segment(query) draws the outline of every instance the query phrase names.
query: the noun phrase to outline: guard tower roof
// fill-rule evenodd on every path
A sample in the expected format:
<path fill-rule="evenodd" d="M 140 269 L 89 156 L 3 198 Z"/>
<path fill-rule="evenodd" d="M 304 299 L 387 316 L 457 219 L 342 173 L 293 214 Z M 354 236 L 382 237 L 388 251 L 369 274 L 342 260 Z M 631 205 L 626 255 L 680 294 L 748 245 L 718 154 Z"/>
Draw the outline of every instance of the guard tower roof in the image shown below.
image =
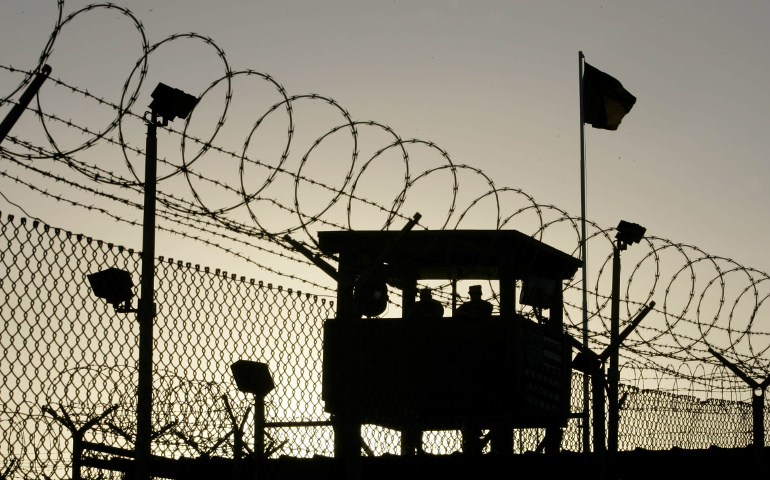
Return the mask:
<path fill-rule="evenodd" d="M 501 269 L 519 280 L 535 276 L 561 281 L 573 277 L 581 264 L 580 260 L 518 231 L 512 230 L 413 230 L 404 232 L 397 231 L 327 231 L 318 233 L 319 245 L 324 254 L 339 255 L 340 263 L 351 274 L 362 274 L 369 270 L 375 260 L 385 251 L 390 250 L 385 259 L 389 279 L 499 279 Z"/>

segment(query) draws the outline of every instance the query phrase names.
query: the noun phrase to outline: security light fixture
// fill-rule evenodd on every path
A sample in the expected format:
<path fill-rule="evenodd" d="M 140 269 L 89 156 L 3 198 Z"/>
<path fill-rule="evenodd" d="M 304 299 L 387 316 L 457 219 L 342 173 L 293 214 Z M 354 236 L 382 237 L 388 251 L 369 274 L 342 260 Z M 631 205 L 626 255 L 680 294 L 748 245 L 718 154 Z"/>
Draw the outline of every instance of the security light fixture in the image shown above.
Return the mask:
<path fill-rule="evenodd" d="M 523 281 L 520 297 L 520 303 L 538 308 L 550 308 L 556 292 L 557 284 L 555 280 L 537 276 L 531 276 Z"/>
<path fill-rule="evenodd" d="M 159 83 L 151 95 L 153 99 L 149 106 L 153 113 L 163 118 L 164 125 L 178 117 L 183 119 L 187 117 L 197 103 L 197 98 L 178 89 L 167 86 L 163 83 Z"/>
<path fill-rule="evenodd" d="M 133 297 L 133 285 L 130 273 L 126 271 L 115 268 L 109 268 L 109 269 L 88 275 L 87 277 L 93 291 L 97 297 L 104 299 L 115 307 L 116 311 L 123 312 L 133 311 L 127 308 L 127 305 L 121 308 L 121 304 L 127 304 Z"/>
<path fill-rule="evenodd" d="M 621 220 L 617 228 L 616 239 L 623 244 L 628 245 L 640 242 L 647 229 L 637 224 Z"/>
<path fill-rule="evenodd" d="M 607 383 L 606 387 L 608 404 L 608 416 L 607 449 L 614 455 L 618 450 L 618 427 L 620 419 L 619 386 L 619 358 L 618 347 L 625 337 L 623 335 L 628 333 L 620 333 L 620 273 L 621 267 L 620 252 L 626 250 L 629 245 L 639 243 L 646 232 L 646 228 L 634 223 L 621 220 L 617 227 L 616 239 L 617 243 L 613 249 L 612 287 L 610 325 L 610 344 L 615 346 L 609 353 L 609 366 L 607 374 Z"/>
<path fill-rule="evenodd" d="M 583 373 L 590 376 L 595 374 L 600 367 L 600 363 L 595 355 L 592 355 L 581 352 L 579 352 L 572 361 L 572 369 Z"/>
<path fill-rule="evenodd" d="M 259 362 L 244 360 L 239 360 L 231 365 L 231 370 L 237 386 L 239 390 L 245 393 L 250 393 L 261 397 L 265 396 L 276 387 L 275 386 L 272 376 L 269 371 L 267 364 Z"/>
<path fill-rule="evenodd" d="M 245 360 L 238 360 L 230 366 L 238 389 L 242 392 L 254 394 L 254 449 L 256 464 L 255 478 L 262 478 L 262 474 L 265 446 L 264 440 L 265 436 L 265 396 L 276 387 L 267 365 L 264 363 Z"/>
<path fill-rule="evenodd" d="M 149 465 L 151 461 L 153 432 L 152 427 L 153 326 L 156 310 L 154 301 L 155 293 L 155 239 L 157 176 L 157 126 L 165 126 L 176 118 L 187 118 L 198 101 L 195 97 L 175 88 L 159 83 L 151 95 L 153 99 L 149 106 L 151 115 L 145 118 L 147 130 L 145 157 L 144 208 L 143 218 L 142 277 L 138 314 L 139 326 L 139 348 L 137 398 L 137 423 L 135 447 L 135 480 L 151 480 Z"/>

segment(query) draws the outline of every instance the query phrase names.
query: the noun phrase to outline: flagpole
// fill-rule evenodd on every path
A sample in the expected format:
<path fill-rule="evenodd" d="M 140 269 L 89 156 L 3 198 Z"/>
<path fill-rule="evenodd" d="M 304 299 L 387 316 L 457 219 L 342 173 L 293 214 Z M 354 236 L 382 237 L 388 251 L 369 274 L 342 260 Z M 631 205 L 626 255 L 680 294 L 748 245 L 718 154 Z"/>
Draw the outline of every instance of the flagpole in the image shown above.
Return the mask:
<path fill-rule="evenodd" d="M 588 297 L 587 260 L 586 215 L 586 191 L 584 116 L 583 85 L 583 68 L 585 58 L 582 51 L 579 51 L 579 81 L 580 141 L 581 211 L 581 247 L 582 269 L 582 306 L 583 348 L 588 349 Z M 583 451 L 586 453 L 590 452 L 590 431 L 588 415 L 590 407 L 590 389 L 588 375 L 583 376 Z"/>

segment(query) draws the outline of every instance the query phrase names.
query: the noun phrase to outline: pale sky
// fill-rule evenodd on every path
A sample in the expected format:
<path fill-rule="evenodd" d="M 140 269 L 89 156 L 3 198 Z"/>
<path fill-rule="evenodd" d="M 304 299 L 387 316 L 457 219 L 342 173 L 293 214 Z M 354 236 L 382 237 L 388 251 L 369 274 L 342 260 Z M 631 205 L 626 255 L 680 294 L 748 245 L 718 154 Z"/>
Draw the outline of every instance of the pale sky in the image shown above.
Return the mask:
<path fill-rule="evenodd" d="M 435 142 L 455 163 L 479 168 L 499 186 L 521 189 L 541 204 L 552 204 L 576 217 L 580 215 L 578 53 L 582 49 L 589 63 L 617 78 L 638 100 L 615 133 L 586 127 L 588 170 L 588 218 L 608 229 L 622 219 L 646 226 L 648 234 L 695 246 L 712 255 L 730 258 L 747 267 L 770 273 L 766 244 L 770 230 L 761 213 L 769 199 L 770 167 L 765 159 L 770 146 L 770 59 L 768 55 L 770 4 L 760 1 L 543 2 L 539 1 L 242 1 L 138 0 L 114 3 L 129 10 L 142 25 L 150 46 L 173 35 L 194 32 L 212 39 L 224 53 L 231 71 L 251 70 L 270 75 L 292 95 L 315 93 L 333 99 L 356 120 L 387 124 L 401 138 Z M 115 9 L 98 8 L 78 16 L 63 27 L 48 61 L 56 78 L 118 104 L 122 89 L 141 54 L 142 40 L 130 17 Z M 149 101 L 149 93 L 159 80 L 198 96 L 225 72 L 217 50 L 198 37 L 167 42 L 150 55 L 148 76 L 132 111 L 141 115 Z M 120 226 L 110 218 L 47 199 L 2 176 L 0 206 L 3 215 L 27 216 L 8 200 L 46 223 L 140 249 L 141 231 Z M 58 19 L 57 1 L 4 0 L 0 12 L 0 65 L 33 69 Z M 243 75 L 234 81 L 233 103 L 224 128 L 213 144 L 240 154 L 255 121 L 281 98 L 271 85 Z M 115 115 L 48 81 L 41 94 L 43 109 L 99 132 Z M 296 140 L 290 152 L 301 157 L 317 137 L 345 122 L 337 110 L 320 102 L 298 102 L 295 106 Z M 403 161 L 395 157 L 369 167 L 355 193 L 388 206 L 404 183 Z M 349 136 L 313 156 L 302 173 L 331 185 L 341 185 L 352 160 Z M 452 190 L 452 182 L 436 179 L 428 189 L 410 196 L 402 214 L 422 213 L 427 227 L 443 226 Z M 216 267 L 229 261 L 231 270 L 255 278 L 272 276 L 196 245 L 183 249 L 161 233 L 157 253 Z M 265 139 L 286 138 L 283 109 L 251 141 L 248 154 L 275 165 L 282 150 Z M 222 112 L 224 89 L 221 85 L 203 100 L 189 131 L 207 138 Z M 129 177 L 120 151 L 102 143 L 74 156 Z M 381 130 L 361 128 L 357 174 L 364 160 L 393 140 Z M 200 171 L 239 189 L 238 162 L 216 163 L 211 155 Z M 409 151 L 411 175 L 442 164 L 435 151 L 416 147 Z M 48 147 L 38 121 L 28 114 L 11 134 Z M 56 142 L 64 150 L 83 144 L 89 137 L 60 124 L 50 127 Z M 477 176 L 460 184 L 459 210 L 489 189 Z M 277 230 L 296 224 L 290 214 L 259 211 L 260 223 Z M 161 134 L 160 155 L 179 164 L 180 144 Z M 127 141 L 143 149 L 144 131 L 140 122 L 124 126 Z M 361 214 L 353 207 L 354 228 L 381 228 L 382 219 Z M 313 215 L 330 199 L 318 200 L 312 190 L 303 195 L 302 211 Z M 10 94 L 23 77 L 1 70 L 2 98 Z M 199 192 L 210 209 L 229 205 L 228 194 Z M 99 206 L 103 200 L 53 183 L 51 188 Z M 89 3 L 85 1 L 65 0 L 64 18 Z M 158 187 L 180 192 L 186 186 L 178 177 Z M 488 229 L 480 213 L 477 224 L 467 219 L 459 227 Z M 71 180 L 86 181 L 74 171 L 51 166 Z M 337 204 L 333 222 L 344 220 L 346 201 Z M 257 175 L 246 180 L 253 189 L 265 179 Z M 509 215 L 524 204 L 502 206 Z M 274 188 L 294 190 L 291 182 Z M 3 148 L 20 150 L 6 141 Z M 292 287 L 288 278 L 277 281 Z"/>

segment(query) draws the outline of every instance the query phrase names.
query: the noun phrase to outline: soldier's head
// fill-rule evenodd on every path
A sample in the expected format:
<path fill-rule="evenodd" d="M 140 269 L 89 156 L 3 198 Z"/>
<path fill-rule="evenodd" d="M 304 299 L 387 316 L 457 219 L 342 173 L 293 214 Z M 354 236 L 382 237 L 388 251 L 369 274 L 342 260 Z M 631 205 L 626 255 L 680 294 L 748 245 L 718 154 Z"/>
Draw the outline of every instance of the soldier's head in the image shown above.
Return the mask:
<path fill-rule="evenodd" d="M 428 288 L 424 288 L 419 291 L 420 300 L 422 301 L 426 301 L 431 299 L 432 297 L 431 290 Z"/>
<path fill-rule="evenodd" d="M 474 285 L 469 287 L 469 295 L 472 301 L 473 300 L 477 300 L 481 299 L 482 295 L 482 289 L 481 285 Z"/>

